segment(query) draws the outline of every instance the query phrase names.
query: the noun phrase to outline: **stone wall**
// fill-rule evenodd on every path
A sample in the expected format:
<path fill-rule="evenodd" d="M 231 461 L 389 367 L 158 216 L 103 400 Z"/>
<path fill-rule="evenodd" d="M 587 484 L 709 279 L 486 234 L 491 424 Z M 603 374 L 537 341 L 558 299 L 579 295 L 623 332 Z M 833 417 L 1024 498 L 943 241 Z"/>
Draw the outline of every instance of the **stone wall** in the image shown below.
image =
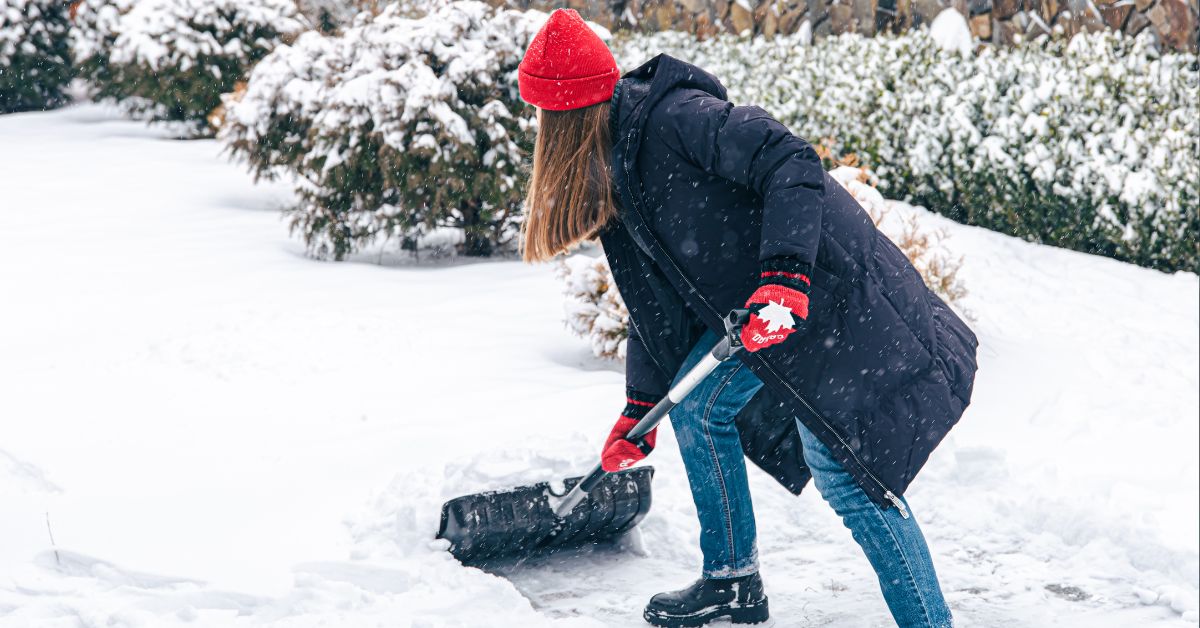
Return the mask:
<path fill-rule="evenodd" d="M 770 37 L 777 33 L 790 34 L 809 27 L 814 37 L 850 32 L 872 35 L 882 32 L 897 32 L 931 22 L 944 8 L 953 7 L 967 17 L 973 33 L 982 41 L 1008 44 L 1023 38 L 1033 38 L 1059 27 L 1068 34 L 1110 28 L 1133 34 L 1149 29 L 1166 48 L 1197 51 L 1200 34 L 1200 0 L 733 0 L 568 0 L 557 2 L 538 0 L 490 0 L 495 4 L 547 10 L 563 6 L 578 9 L 585 17 L 611 29 L 682 30 L 704 37 L 720 32 L 761 34 Z"/>

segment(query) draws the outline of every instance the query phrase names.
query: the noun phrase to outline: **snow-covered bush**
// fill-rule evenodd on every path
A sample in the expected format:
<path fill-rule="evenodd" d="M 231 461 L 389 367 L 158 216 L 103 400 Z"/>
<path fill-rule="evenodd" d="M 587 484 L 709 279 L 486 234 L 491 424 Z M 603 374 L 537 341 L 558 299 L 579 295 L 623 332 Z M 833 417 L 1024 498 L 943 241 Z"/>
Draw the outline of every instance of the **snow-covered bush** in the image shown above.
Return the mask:
<path fill-rule="evenodd" d="M 69 8 L 59 0 L 0 0 L 0 113 L 46 109 L 60 105 L 65 100 L 64 89 L 71 79 L 71 59 L 69 41 Z"/>
<path fill-rule="evenodd" d="M 961 301 L 968 292 L 957 274 L 963 263 L 962 256 L 955 256 L 945 244 L 948 234 L 942 230 L 932 230 L 923 225 L 907 205 L 885 199 L 874 186 L 876 180 L 868 170 L 847 166 L 834 167 L 830 173 L 865 209 L 882 232 L 900 248 L 918 270 L 927 286 L 967 317 L 972 319 L 972 314 L 963 308 Z M 593 257 L 580 253 L 563 258 L 558 262 L 557 275 L 564 283 L 566 325 L 575 335 L 588 340 L 594 356 L 610 359 L 625 359 L 629 313 L 618 291 L 605 256 Z"/>
<path fill-rule="evenodd" d="M 97 29 L 80 35 L 80 45 L 98 44 L 93 57 L 98 68 L 89 77 L 102 83 L 96 87 L 100 94 L 120 100 L 132 110 L 158 120 L 187 122 L 200 132 L 207 131 L 207 116 L 221 104 L 221 95 L 232 90 L 255 64 L 277 46 L 296 37 L 308 26 L 292 0 L 135 0 L 127 10 L 122 11 L 120 2 L 99 9 L 106 12 L 96 18 Z"/>
<path fill-rule="evenodd" d="M 925 31 L 915 31 L 901 36 L 866 38 L 850 34 L 825 38 L 810 46 L 799 36 L 756 38 L 721 36 L 699 41 L 683 33 L 627 34 L 614 45 L 623 67 L 632 67 L 661 50 L 702 66 L 723 80 L 735 102 L 762 106 L 803 137 L 829 138 L 839 152 L 857 152 L 880 177 L 880 188 L 890 197 L 907 199 L 958 220 L 1042 242 L 1106 255 L 1165 270 L 1200 270 L 1200 190 L 1200 75 L 1195 54 L 1158 52 L 1148 37 L 1131 38 L 1108 32 L 1029 42 L 1013 48 L 986 47 L 976 54 L 946 51 Z"/>
<path fill-rule="evenodd" d="M 289 212 L 292 229 L 302 235 L 313 256 L 339 258 L 380 240 L 413 249 L 422 235 L 442 226 L 463 230 L 462 253 L 482 256 L 515 242 L 523 197 L 523 158 L 531 145 L 534 110 L 519 100 L 515 71 L 527 44 L 545 19 L 541 13 L 494 9 L 474 0 L 466 0 L 445 5 L 422 18 L 405 17 L 405 5 L 392 5 L 334 38 L 311 33 L 269 55 L 251 74 L 243 93 L 228 96 L 221 138 L 236 157 L 244 159 L 259 177 L 287 172 L 298 181 L 299 205 Z"/>
<path fill-rule="evenodd" d="M 565 305 L 566 324 L 575 335 L 589 340 L 594 355 L 603 358 L 624 360 L 625 356 L 629 313 L 616 287 L 606 258 L 577 254 L 561 259 L 558 263 L 557 276 L 566 283 L 564 291 L 567 298 Z"/>
<path fill-rule="evenodd" d="M 121 17 L 131 9 L 137 0 L 81 0 L 74 5 L 74 14 L 71 32 L 71 44 L 78 76 L 86 81 L 91 97 L 98 100 L 115 99 L 121 97 L 109 66 L 109 60 L 112 48 L 117 38 L 117 26 Z"/>
<path fill-rule="evenodd" d="M 217 125 L 219 138 L 233 155 L 246 162 L 256 178 L 273 179 L 290 171 L 299 171 L 313 146 L 311 134 L 314 119 L 321 111 L 330 87 L 337 82 L 339 73 L 346 64 L 341 56 L 349 45 L 345 42 L 310 31 L 303 34 L 291 45 L 281 46 L 263 59 L 251 72 L 247 81 L 223 97 L 223 105 Z"/>

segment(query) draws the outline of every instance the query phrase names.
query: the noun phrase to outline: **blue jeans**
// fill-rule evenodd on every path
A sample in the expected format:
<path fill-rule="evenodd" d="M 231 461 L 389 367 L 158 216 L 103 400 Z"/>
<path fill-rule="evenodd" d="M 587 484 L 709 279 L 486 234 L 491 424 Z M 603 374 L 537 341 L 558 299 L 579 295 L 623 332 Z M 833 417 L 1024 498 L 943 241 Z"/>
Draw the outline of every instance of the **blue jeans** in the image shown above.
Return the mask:
<path fill-rule="evenodd" d="M 669 413 L 680 448 L 701 525 L 700 544 L 704 560 L 703 575 L 709 578 L 730 578 L 757 572 L 756 530 L 742 447 L 734 419 L 739 411 L 764 384 L 737 358 L 722 363 Z M 910 518 L 904 518 L 896 508 L 881 509 L 864 493 L 851 474 L 844 470 L 818 438 L 797 420 L 805 458 L 819 492 L 841 518 L 877 573 L 884 598 L 895 620 L 900 627 L 944 628 L 952 625 L 951 614 L 944 599 L 923 534 L 909 508 Z M 677 375 L 676 381 L 709 352 L 717 341 L 716 335 L 708 331 L 691 351 Z"/>

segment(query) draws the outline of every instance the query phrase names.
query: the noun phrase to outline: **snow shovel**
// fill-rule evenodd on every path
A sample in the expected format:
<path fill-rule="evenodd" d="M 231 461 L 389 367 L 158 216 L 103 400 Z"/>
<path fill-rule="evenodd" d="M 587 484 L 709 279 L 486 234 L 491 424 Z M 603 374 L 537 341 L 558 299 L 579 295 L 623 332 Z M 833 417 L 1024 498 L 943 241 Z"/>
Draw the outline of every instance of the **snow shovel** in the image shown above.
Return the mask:
<path fill-rule="evenodd" d="M 608 473 L 598 463 L 586 476 L 565 479 L 559 487 L 546 482 L 519 488 L 462 496 L 443 504 L 438 538 L 449 540 L 451 554 L 465 564 L 480 564 L 491 559 L 580 546 L 617 537 L 639 523 L 650 509 L 653 467 L 643 467 Z M 740 339 L 741 327 L 748 321 L 750 310 L 737 309 L 725 318 L 726 336 L 694 367 L 629 432 L 628 439 L 639 444 L 642 437 L 656 427 L 669 411 L 718 365 L 727 360 L 743 348 Z"/>

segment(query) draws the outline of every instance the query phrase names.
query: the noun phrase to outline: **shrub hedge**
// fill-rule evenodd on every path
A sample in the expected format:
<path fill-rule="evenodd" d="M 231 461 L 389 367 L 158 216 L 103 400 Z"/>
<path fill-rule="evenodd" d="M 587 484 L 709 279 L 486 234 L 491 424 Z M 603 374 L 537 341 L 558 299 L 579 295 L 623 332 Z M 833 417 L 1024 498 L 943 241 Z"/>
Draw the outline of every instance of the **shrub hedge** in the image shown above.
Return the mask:
<path fill-rule="evenodd" d="M 661 50 L 697 64 L 721 78 L 736 103 L 761 105 L 801 136 L 830 144 L 838 152 L 859 154 L 880 177 L 880 189 L 889 196 L 915 202 L 952 218 L 1035 241 L 1105 255 L 1158 269 L 1200 271 L 1200 81 L 1196 54 L 1160 52 L 1148 37 L 1131 38 L 1114 33 L 1081 34 L 1071 39 L 1042 39 L 1012 48 L 986 47 L 971 56 L 942 50 L 926 31 L 914 31 L 901 36 L 868 38 L 852 35 L 825 38 L 810 46 L 797 37 L 755 38 L 720 36 L 699 42 L 683 33 L 623 34 L 614 45 L 623 68 L 631 68 Z"/>

